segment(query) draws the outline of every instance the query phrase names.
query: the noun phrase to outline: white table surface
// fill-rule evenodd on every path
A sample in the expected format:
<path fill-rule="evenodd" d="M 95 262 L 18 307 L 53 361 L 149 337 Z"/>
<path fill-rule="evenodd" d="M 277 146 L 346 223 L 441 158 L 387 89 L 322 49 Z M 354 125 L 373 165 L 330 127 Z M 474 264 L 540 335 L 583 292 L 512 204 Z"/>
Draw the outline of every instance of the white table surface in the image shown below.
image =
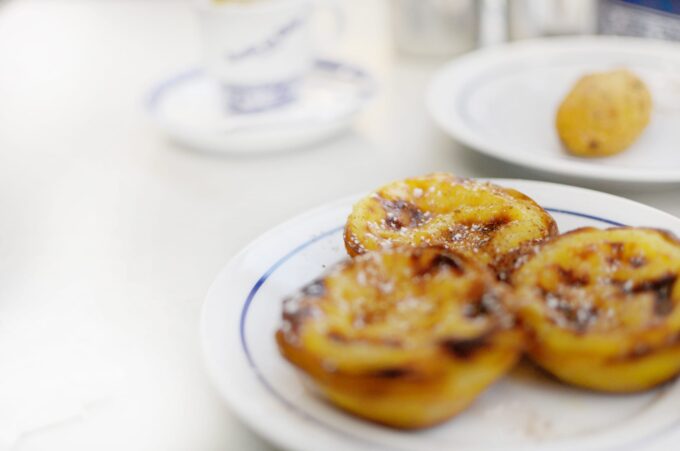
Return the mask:
<path fill-rule="evenodd" d="M 358 119 L 354 130 L 327 144 L 293 153 L 253 158 L 228 158 L 195 153 L 168 142 L 146 117 L 141 103 L 147 90 L 159 80 L 198 63 L 200 50 L 196 25 L 188 3 L 178 1 L 108 0 L 0 0 L 0 450 L 66 449 L 71 450 L 271 450 L 235 418 L 219 399 L 204 374 L 198 340 L 199 313 L 205 292 L 216 274 L 232 255 L 261 233 L 293 215 L 342 196 L 373 188 L 387 181 L 437 170 L 452 171 L 461 175 L 548 178 L 488 159 L 456 145 L 433 126 L 424 109 L 423 92 L 439 62 L 400 57 L 392 50 L 386 1 L 346 0 L 343 4 L 351 10 L 348 28 L 334 52 L 371 70 L 380 82 L 379 96 Z M 680 216 L 680 188 L 651 191 L 626 186 L 619 193 Z"/>

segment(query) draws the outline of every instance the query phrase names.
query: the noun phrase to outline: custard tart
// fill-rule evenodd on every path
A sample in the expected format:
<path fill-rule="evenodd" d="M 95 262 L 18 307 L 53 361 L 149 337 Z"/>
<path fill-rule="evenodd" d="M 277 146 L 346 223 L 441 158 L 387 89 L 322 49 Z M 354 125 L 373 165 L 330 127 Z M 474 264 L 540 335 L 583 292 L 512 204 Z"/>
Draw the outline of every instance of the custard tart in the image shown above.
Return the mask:
<path fill-rule="evenodd" d="M 429 175 L 394 182 L 384 186 L 355 204 L 346 224 L 344 236 L 345 246 L 351 257 L 370 251 L 398 246 L 441 246 L 448 249 L 466 252 L 495 269 L 500 279 L 506 279 L 511 272 L 517 260 L 536 245 L 557 234 L 557 224 L 547 212 L 527 196 L 513 189 L 501 187 L 491 183 L 456 177 L 446 173 L 434 173 Z"/>
<path fill-rule="evenodd" d="M 354 415 L 396 428 L 409 429 L 428 427 L 452 417 L 468 406 L 485 388 L 508 371 L 516 362 L 523 349 L 523 334 L 506 308 L 511 290 L 496 279 L 493 272 L 467 255 L 439 248 L 412 248 L 404 247 L 371 252 L 341 263 L 283 303 L 283 321 L 275 336 L 282 355 L 305 374 L 310 382 L 332 403 Z"/>
<path fill-rule="evenodd" d="M 562 381 L 591 389 L 612 392 L 629 392 L 647 389 L 675 377 L 680 370 L 680 242 L 668 232 L 652 229 L 622 227 L 604 230 L 585 228 L 566 233 L 546 244 L 513 274 L 511 282 L 515 289 L 518 316 L 528 335 L 528 352 L 532 360 Z"/>

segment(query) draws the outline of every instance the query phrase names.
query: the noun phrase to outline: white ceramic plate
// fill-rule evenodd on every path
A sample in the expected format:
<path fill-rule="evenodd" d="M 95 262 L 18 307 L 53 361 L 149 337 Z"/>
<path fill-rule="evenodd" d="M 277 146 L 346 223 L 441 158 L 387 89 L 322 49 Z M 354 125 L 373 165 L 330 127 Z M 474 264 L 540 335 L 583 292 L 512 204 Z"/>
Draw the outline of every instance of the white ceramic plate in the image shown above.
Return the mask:
<path fill-rule="evenodd" d="M 373 95 L 375 90 L 374 80 L 363 69 L 348 64 L 327 60 L 318 60 L 304 81 L 298 99 L 286 105 L 246 114 L 229 112 L 220 85 L 200 70 L 196 69 L 177 75 L 153 88 L 147 99 L 147 111 L 158 126 L 174 140 L 193 149 L 216 153 L 247 154 L 282 151 L 310 145 L 329 138 L 346 129 L 356 115 Z"/>
<path fill-rule="evenodd" d="M 304 389 L 298 374 L 279 354 L 273 338 L 280 321 L 282 299 L 319 275 L 324 269 L 346 257 L 342 237 L 342 228 L 356 197 L 333 203 L 300 216 L 266 233 L 235 257 L 220 274 L 209 291 L 202 314 L 202 343 L 209 372 L 222 395 L 237 414 L 254 429 L 273 442 L 288 449 L 316 451 L 386 449 L 423 451 L 445 449 L 468 450 L 635 450 L 664 444 L 670 439 L 680 440 L 680 384 L 673 383 L 642 394 L 616 396 L 599 394 L 562 385 L 522 366 L 484 393 L 471 408 L 442 425 L 421 432 L 400 432 L 357 419 L 338 410 Z M 553 214 L 562 232 L 582 226 L 606 227 L 619 224 L 655 226 L 680 233 L 680 220 L 658 210 L 615 196 L 585 189 L 540 182 L 512 180 L 495 180 L 499 184 L 515 188 L 529 195 Z"/>
<path fill-rule="evenodd" d="M 535 169 L 569 176 L 611 181 L 649 183 L 669 183 L 680 182 L 680 70 L 680 44 L 660 41 L 610 37 L 571 37 L 524 41 L 472 52 L 446 65 L 434 78 L 428 91 L 428 108 L 436 123 L 455 139 L 485 154 Z M 571 156 L 564 150 L 556 134 L 554 120 L 557 107 L 578 78 L 587 73 L 625 67 L 638 74 L 649 86 L 653 96 L 654 106 L 651 122 L 639 139 L 628 149 L 616 156 L 594 159 L 587 159 Z"/>

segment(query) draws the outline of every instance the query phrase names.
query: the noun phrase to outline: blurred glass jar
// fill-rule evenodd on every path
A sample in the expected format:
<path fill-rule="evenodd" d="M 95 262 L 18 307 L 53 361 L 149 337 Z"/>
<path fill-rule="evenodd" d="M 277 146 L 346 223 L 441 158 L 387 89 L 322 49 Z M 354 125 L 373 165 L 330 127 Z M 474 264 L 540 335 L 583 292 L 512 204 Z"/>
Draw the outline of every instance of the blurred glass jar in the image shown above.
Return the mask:
<path fill-rule="evenodd" d="M 597 22 L 597 0 L 508 0 L 508 26 L 509 38 L 513 40 L 545 36 L 583 34 L 595 34 Z"/>
<path fill-rule="evenodd" d="M 598 31 L 603 34 L 610 34 L 653 38 L 680 41 L 680 0 L 600 0 L 598 15 Z"/>
<path fill-rule="evenodd" d="M 479 20 L 479 12 L 478 1 L 474 0 L 392 0 L 392 24 L 394 40 L 398 49 L 404 53 L 429 56 L 450 56 L 470 50 L 476 47 L 477 43 Z"/>

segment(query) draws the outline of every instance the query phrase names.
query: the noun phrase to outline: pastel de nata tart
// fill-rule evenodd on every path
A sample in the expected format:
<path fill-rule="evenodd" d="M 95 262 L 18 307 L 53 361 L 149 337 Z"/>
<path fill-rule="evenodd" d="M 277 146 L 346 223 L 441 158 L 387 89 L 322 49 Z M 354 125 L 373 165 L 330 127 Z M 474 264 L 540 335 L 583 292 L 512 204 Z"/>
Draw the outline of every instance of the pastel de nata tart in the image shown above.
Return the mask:
<path fill-rule="evenodd" d="M 680 242 L 670 233 L 652 229 L 630 228 L 597 229 L 583 228 L 563 235 L 546 244 L 513 274 L 511 283 L 515 286 L 519 317 L 528 335 L 528 353 L 536 363 L 563 381 L 590 389 L 612 392 L 628 392 L 648 389 L 672 378 L 680 372 L 680 289 Z"/>
<path fill-rule="evenodd" d="M 557 226 L 553 218 L 529 197 L 515 190 L 498 186 L 491 183 L 456 177 L 446 173 L 434 173 L 429 175 L 394 182 L 384 186 L 355 204 L 346 224 L 344 237 L 346 249 L 352 257 L 370 251 L 398 245 L 419 246 L 437 245 L 449 249 L 473 253 L 476 259 L 493 267 L 504 280 L 513 268 L 516 260 L 535 245 L 557 234 Z"/>
<path fill-rule="evenodd" d="M 428 427 L 452 417 L 468 406 L 482 390 L 504 374 L 514 365 L 522 351 L 524 337 L 505 307 L 510 289 L 498 281 L 490 270 L 466 255 L 438 248 L 399 248 L 368 253 L 340 264 L 284 302 L 282 324 L 275 337 L 284 357 L 308 376 L 310 381 L 335 405 L 357 416 L 396 428 L 409 429 Z"/>

